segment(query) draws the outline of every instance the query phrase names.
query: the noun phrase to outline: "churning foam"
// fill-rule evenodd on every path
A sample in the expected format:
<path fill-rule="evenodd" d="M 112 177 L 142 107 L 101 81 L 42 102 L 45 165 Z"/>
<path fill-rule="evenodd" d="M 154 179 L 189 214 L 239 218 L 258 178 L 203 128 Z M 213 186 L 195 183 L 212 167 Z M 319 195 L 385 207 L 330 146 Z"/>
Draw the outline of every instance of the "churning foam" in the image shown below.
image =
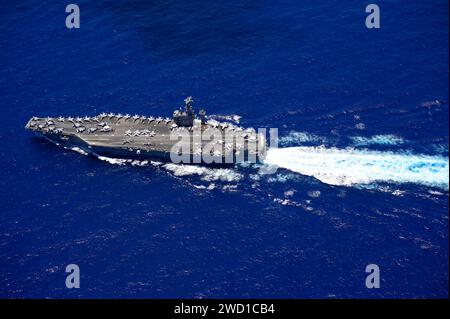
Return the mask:
<path fill-rule="evenodd" d="M 376 182 L 414 183 L 444 188 L 448 191 L 449 185 L 449 159 L 441 156 L 416 155 L 349 149 L 342 149 L 318 147 L 291 147 L 287 148 L 270 149 L 264 162 L 269 165 L 281 167 L 301 174 L 314 177 L 325 183 L 333 185 L 343 185 L 368 184 Z"/>
<path fill-rule="evenodd" d="M 287 146 L 293 146 L 298 145 L 301 143 L 324 143 L 326 142 L 326 138 L 305 132 L 300 132 L 292 131 L 286 136 L 284 136 L 280 137 L 278 141 L 280 145 Z"/>
<path fill-rule="evenodd" d="M 374 145 L 391 146 L 395 145 L 402 144 L 405 142 L 402 138 L 395 135 L 389 134 L 385 135 L 376 135 L 369 137 L 356 136 L 352 137 L 351 138 L 355 146 L 367 146 Z"/>
<path fill-rule="evenodd" d="M 168 163 L 163 165 L 166 170 L 170 171 L 176 176 L 180 177 L 184 176 L 197 175 L 201 177 L 201 180 L 207 181 L 211 181 L 234 182 L 239 181 L 243 176 L 234 170 L 233 169 L 215 168 L 209 168 L 201 166 L 188 165 Z"/>

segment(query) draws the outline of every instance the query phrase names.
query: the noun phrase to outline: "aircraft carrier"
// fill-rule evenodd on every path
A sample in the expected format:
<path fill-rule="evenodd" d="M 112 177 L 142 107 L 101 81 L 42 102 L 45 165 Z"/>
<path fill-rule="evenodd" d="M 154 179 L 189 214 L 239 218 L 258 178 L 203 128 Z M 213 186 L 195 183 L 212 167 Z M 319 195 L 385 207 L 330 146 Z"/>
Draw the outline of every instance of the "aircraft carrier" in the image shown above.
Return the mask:
<path fill-rule="evenodd" d="M 178 163 L 226 166 L 246 161 L 259 161 L 264 155 L 266 150 L 265 135 L 256 133 L 254 129 L 245 129 L 228 122 L 219 122 L 206 116 L 205 110 L 200 110 L 196 116 L 192 105 L 193 99 L 189 96 L 185 101 L 185 109 L 174 110 L 172 118 L 104 113 L 93 117 L 32 117 L 24 127 L 30 130 L 58 145 L 84 153 L 112 158 L 140 160 L 160 160 Z"/>

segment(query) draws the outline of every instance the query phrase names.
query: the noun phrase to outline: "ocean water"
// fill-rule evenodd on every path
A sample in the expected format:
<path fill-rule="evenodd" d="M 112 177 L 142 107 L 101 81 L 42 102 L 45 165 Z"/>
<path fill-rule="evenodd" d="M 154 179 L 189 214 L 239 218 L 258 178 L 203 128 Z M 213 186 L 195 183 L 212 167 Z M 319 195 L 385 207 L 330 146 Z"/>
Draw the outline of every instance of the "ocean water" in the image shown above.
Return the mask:
<path fill-rule="evenodd" d="M 0 128 L 2 169 L 0 175 L 0 297 L 15 298 L 141 297 L 148 298 L 182 297 L 367 298 L 448 297 L 449 238 L 448 204 L 449 86 L 448 0 L 376 1 L 381 9 L 381 30 L 365 28 L 365 1 L 309 1 L 159 1 L 125 0 L 76 1 L 81 10 L 81 28 L 69 30 L 65 27 L 65 2 L 48 0 L 4 1 L 0 4 Z M 234 120 L 244 127 L 278 127 L 281 147 L 270 151 L 265 164 L 279 166 L 274 174 L 264 174 L 257 165 L 241 165 L 227 170 L 159 163 L 124 163 L 104 158 L 100 159 L 59 148 L 23 130 L 30 116 L 90 116 L 106 112 L 169 116 L 189 94 L 212 116 Z M 65 266 L 74 263 L 81 268 L 81 288 L 67 290 Z M 380 289 L 365 288 L 365 266 L 377 263 L 381 274 Z"/>

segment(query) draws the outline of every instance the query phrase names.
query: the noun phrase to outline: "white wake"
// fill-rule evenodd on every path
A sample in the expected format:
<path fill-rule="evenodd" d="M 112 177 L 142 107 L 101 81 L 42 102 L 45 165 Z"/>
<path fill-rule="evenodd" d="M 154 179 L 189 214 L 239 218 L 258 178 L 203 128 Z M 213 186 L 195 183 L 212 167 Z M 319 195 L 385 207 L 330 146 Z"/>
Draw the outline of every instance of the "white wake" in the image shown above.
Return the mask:
<path fill-rule="evenodd" d="M 283 168 L 305 175 L 314 177 L 325 183 L 335 185 L 346 185 L 369 184 L 377 182 L 412 183 L 438 187 L 448 190 L 449 186 L 449 159 L 441 156 L 416 155 L 351 149 L 342 149 L 318 147 L 289 147 L 287 148 L 270 149 L 263 163 Z"/>

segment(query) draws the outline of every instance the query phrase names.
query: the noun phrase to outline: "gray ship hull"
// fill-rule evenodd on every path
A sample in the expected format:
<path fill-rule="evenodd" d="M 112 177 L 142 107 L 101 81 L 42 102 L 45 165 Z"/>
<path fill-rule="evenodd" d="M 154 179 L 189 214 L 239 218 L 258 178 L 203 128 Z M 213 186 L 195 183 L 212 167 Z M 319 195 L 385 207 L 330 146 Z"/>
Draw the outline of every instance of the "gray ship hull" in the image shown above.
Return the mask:
<path fill-rule="evenodd" d="M 203 123 L 197 122 L 193 127 L 178 127 L 172 119 L 168 119 L 139 116 L 126 116 L 118 114 L 102 114 L 94 117 L 62 118 L 43 118 L 33 117 L 27 123 L 26 128 L 65 148 L 76 149 L 82 152 L 99 156 L 122 159 L 153 160 L 178 163 L 180 154 L 183 154 L 183 163 L 218 166 L 230 166 L 242 161 L 259 161 L 265 152 L 265 143 L 264 136 L 256 134 L 255 130 L 241 128 L 228 123 L 221 123 L 214 121 Z M 210 150 L 212 138 L 203 138 L 199 143 L 194 142 L 194 134 L 206 132 L 212 129 L 221 136 L 215 146 L 215 150 L 221 151 L 213 154 Z M 173 137 L 180 133 L 189 134 L 190 140 L 182 141 Z M 203 155 L 206 148 L 210 154 L 207 160 Z M 213 155 L 213 162 L 210 161 Z"/>

